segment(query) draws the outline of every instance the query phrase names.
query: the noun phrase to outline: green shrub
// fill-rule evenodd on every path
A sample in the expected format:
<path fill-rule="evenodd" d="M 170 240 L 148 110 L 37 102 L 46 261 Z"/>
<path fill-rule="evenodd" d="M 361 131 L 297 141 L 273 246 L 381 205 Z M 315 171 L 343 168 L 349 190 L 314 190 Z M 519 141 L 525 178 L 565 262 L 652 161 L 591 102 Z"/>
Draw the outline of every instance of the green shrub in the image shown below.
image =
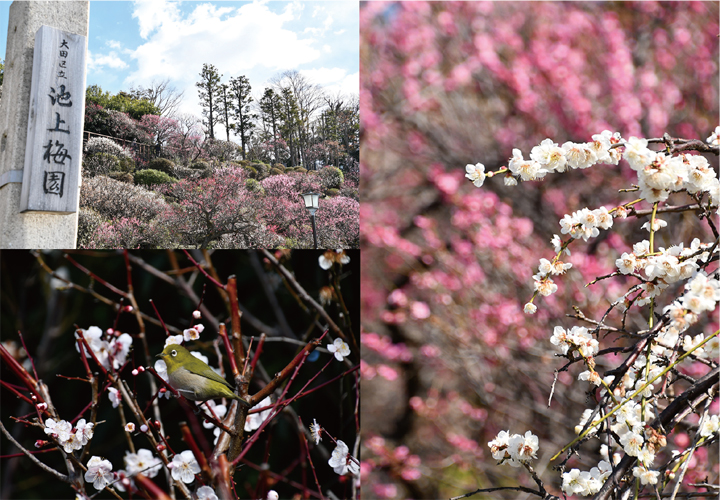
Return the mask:
<path fill-rule="evenodd" d="M 102 216 L 94 210 L 90 208 L 83 208 L 81 207 L 78 213 L 77 242 L 77 248 L 91 248 L 95 246 L 93 243 L 93 239 L 99 227 L 104 221 Z"/>
<path fill-rule="evenodd" d="M 107 176 L 112 179 L 131 184 L 134 184 L 134 179 L 133 174 L 127 172 L 119 171 L 113 171 L 115 172 L 110 172 Z"/>
<path fill-rule="evenodd" d="M 359 193 L 357 188 L 347 187 L 343 187 L 340 191 L 341 196 L 342 196 L 353 199 L 357 201 L 359 201 Z"/>
<path fill-rule="evenodd" d="M 269 165 L 260 162 L 256 162 L 251 165 L 257 172 L 256 178 L 259 180 L 266 178 L 269 174 L 270 169 Z"/>
<path fill-rule="evenodd" d="M 131 158 L 119 157 L 119 171 L 130 174 L 134 172 L 136 166 L 135 161 Z"/>
<path fill-rule="evenodd" d="M 301 173 L 306 174 L 308 171 L 302 167 L 292 167 L 286 170 L 290 171 L 297 172 Z"/>
<path fill-rule="evenodd" d="M 120 162 L 118 157 L 107 153 L 102 152 L 86 155 L 84 156 L 82 163 L 82 172 L 84 177 L 93 177 L 99 175 L 103 175 L 111 171 L 115 171 L 120 169 Z"/>
<path fill-rule="evenodd" d="M 286 167 L 282 164 L 278 163 L 274 163 L 276 164 L 273 164 L 273 168 L 277 169 L 283 172 L 287 171 L 286 170 Z"/>
<path fill-rule="evenodd" d="M 174 163 L 170 160 L 166 158 L 155 158 L 148 163 L 148 169 L 160 171 L 165 173 L 169 175 L 175 175 L 175 167 Z"/>
<path fill-rule="evenodd" d="M 270 169 L 270 175 L 282 175 L 285 173 L 281 170 L 274 167 Z"/>
<path fill-rule="evenodd" d="M 342 185 L 344 181 L 344 177 L 342 171 L 336 167 L 330 166 L 325 166 L 317 171 L 318 176 L 319 175 L 324 189 L 328 190 L 331 189 L 339 189 Z"/>
<path fill-rule="evenodd" d="M 254 167 L 247 165 L 249 166 L 243 166 L 242 168 L 246 171 L 247 171 L 250 178 L 255 179 L 257 178 L 258 172 Z"/>
<path fill-rule="evenodd" d="M 334 188 L 331 188 L 326 191 L 326 195 L 330 197 L 333 197 L 339 195 L 340 191 L 338 189 Z"/>
<path fill-rule="evenodd" d="M 146 185 L 146 186 L 158 184 L 173 183 L 176 181 L 166 173 L 151 169 L 146 169 L 138 172 L 134 175 L 135 184 L 140 185 Z"/>
<path fill-rule="evenodd" d="M 245 186 L 248 191 L 260 194 L 264 194 L 264 189 L 259 181 L 258 181 L 254 179 L 247 179 L 245 182 Z"/>
<path fill-rule="evenodd" d="M 190 165 L 190 168 L 197 170 L 204 170 L 210 168 L 209 164 L 206 162 L 202 160 L 197 160 Z"/>

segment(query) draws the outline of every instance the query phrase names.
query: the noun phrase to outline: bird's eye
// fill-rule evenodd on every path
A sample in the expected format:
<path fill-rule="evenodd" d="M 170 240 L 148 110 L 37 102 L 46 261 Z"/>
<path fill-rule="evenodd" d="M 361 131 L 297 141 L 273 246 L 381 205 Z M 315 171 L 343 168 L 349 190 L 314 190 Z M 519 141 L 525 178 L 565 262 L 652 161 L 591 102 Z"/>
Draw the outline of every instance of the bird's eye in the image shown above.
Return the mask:
<path fill-rule="evenodd" d="M 171 353 L 171 354 L 174 358 L 177 354 L 177 351 L 176 350 L 172 350 Z"/>

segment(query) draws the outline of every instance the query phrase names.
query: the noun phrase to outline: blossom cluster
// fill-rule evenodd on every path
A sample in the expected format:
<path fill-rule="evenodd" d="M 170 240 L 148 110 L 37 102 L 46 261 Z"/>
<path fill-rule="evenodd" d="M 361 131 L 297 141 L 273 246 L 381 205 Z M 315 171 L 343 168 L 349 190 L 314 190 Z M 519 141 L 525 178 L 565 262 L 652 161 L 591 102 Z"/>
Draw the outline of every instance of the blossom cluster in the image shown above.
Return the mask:
<path fill-rule="evenodd" d="M 667 248 L 661 247 L 656 252 L 651 252 L 649 240 L 641 241 L 633 245 L 633 252 L 625 252 L 616 261 L 616 265 L 620 273 L 627 275 L 642 270 L 648 279 L 640 286 L 644 293 L 642 298 L 636 302 L 641 306 L 647 304 L 651 299 L 657 296 L 671 284 L 679 281 L 686 280 L 696 275 L 701 264 L 708 261 L 711 244 L 703 244 L 696 237 L 686 249 L 682 243 Z M 685 308 L 696 314 L 714 309 L 716 300 L 711 299 L 716 295 L 710 290 L 701 294 L 695 293 L 688 293 L 681 303 Z M 716 280 L 706 277 L 696 279 L 704 281 L 702 286 L 698 280 L 696 287 L 700 291 L 708 282 L 712 288 Z"/>
<path fill-rule="evenodd" d="M 501 463 L 505 463 L 514 467 L 519 467 L 524 463 L 536 458 L 536 454 L 539 448 L 539 441 L 537 436 L 533 435 L 531 431 L 527 431 L 524 436 L 519 434 L 514 434 L 510 435 L 508 431 L 500 431 L 493 441 L 489 441 L 488 446 L 490 447 L 492 456 Z"/>
<path fill-rule="evenodd" d="M 624 148 L 622 156 L 637 173 L 640 197 L 651 203 L 666 200 L 671 192 L 685 190 L 691 194 L 708 192 L 715 205 L 720 199 L 720 183 L 715 172 L 705 157 L 683 153 L 673 156 L 648 149 L 648 139 L 631 137 L 625 142 L 618 132 L 604 131 L 599 134 L 592 135 L 593 142 L 582 143 L 566 142 L 561 146 L 549 139 L 545 139 L 531 150 L 530 159 L 524 159 L 521 151 L 515 147 L 508 164 L 509 173 L 506 177 L 506 185 L 515 185 L 518 177 L 524 181 L 540 180 L 552 172 L 564 172 L 569 169 L 585 169 L 599 163 L 617 165 L 621 157 L 620 147 Z M 593 216 L 589 211 L 572 216 L 566 216 L 561 223 L 564 233 L 568 233 L 573 226 L 582 229 L 571 233 L 575 238 L 597 236 L 597 231 L 592 230 L 601 225 L 592 221 L 586 226 L 579 216 Z M 481 187 L 486 176 L 484 164 L 466 165 L 466 176 L 477 187 Z M 606 229 L 612 225 L 612 220 L 606 212 L 602 222 L 606 227 L 600 227 Z M 707 142 L 717 141 L 711 134 Z"/>
<path fill-rule="evenodd" d="M 86 330 L 82 330 L 84 338 L 97 359 L 105 369 L 118 369 L 125 364 L 132 344 L 132 337 L 126 333 L 121 333 L 112 329 L 107 329 L 106 336 L 98 326 L 92 326 Z M 85 347 L 83 351 L 87 358 L 91 358 L 92 356 Z M 79 333 L 75 333 L 75 338 L 80 339 Z M 80 351 L 78 344 L 76 344 L 76 351 Z"/>
<path fill-rule="evenodd" d="M 45 420 L 44 432 L 49 435 L 53 436 L 63 448 L 66 453 L 71 453 L 75 450 L 78 450 L 85 446 L 93 436 L 94 423 L 89 423 L 84 419 L 80 419 L 73 430 L 73 425 L 64 420 L 55 421 L 52 417 Z"/>
<path fill-rule="evenodd" d="M 591 357 L 598 352 L 599 344 L 597 340 L 589 333 L 587 328 L 583 327 L 574 326 L 568 331 L 559 325 L 554 328 L 553 334 L 550 340 L 552 344 L 557 346 L 564 355 L 576 350 L 585 358 Z"/>

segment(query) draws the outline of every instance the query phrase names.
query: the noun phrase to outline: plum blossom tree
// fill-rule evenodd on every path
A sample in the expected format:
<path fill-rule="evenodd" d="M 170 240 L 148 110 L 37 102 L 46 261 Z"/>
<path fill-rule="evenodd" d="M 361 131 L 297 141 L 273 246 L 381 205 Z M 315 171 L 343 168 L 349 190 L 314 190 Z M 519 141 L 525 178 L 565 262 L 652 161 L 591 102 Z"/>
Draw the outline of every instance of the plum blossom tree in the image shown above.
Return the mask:
<path fill-rule="evenodd" d="M 554 454 L 573 441 L 584 409 L 612 411 L 610 394 L 627 399 L 648 381 L 618 394 L 591 383 L 610 375 L 637 345 L 633 334 L 659 336 L 662 309 L 683 292 L 685 283 L 674 282 L 652 312 L 632 302 L 626 312 L 607 308 L 634 284 L 647 283 L 648 276 L 636 269 L 642 280 L 619 273 L 616 261 L 651 234 L 641 226 L 651 218 L 653 201 L 639 205 L 606 231 L 597 223 L 572 244 L 571 255 L 555 256 L 572 235 L 557 224 L 567 215 L 567 230 L 581 221 L 608 220 L 604 213 L 640 198 L 638 173 L 625 160 L 577 170 L 592 163 L 579 146 L 568 156 L 552 150 L 569 142 L 578 145 L 605 130 L 618 131 L 626 144 L 632 136 L 655 138 L 663 149 L 665 131 L 674 139 L 705 139 L 717 123 L 717 5 L 646 2 L 642 4 L 533 3 L 451 2 L 367 3 L 361 7 L 361 144 L 363 284 L 363 450 L 362 477 L 377 498 L 441 498 L 515 483 L 523 491 L 555 496 L 579 494 L 563 488 L 565 477 L 544 468 Z M 660 438 L 648 431 L 642 440 L 659 445 L 655 462 L 627 454 L 614 416 L 595 427 L 607 450 L 595 439 L 574 443 L 553 465 L 565 466 L 569 485 L 597 486 L 615 478 L 622 488 L 644 487 L 643 494 L 654 494 L 649 471 L 663 470 L 675 450 L 681 453 L 657 484 L 666 493 L 705 493 L 704 480 L 716 484 L 716 438 L 694 433 L 706 409 L 704 405 L 675 427 L 662 451 Z M 701 205 L 685 192 L 672 192 L 663 204 L 669 207 L 696 206 L 703 220 L 675 208 L 655 217 L 668 220 L 654 235 L 654 250 L 700 249 L 715 236 L 707 192 Z M 715 367 L 693 351 L 674 366 L 681 380 L 665 374 L 646 397 L 645 416 L 663 414 L 668 392 L 683 393 L 710 373 Z M 497 461 L 522 450 L 504 448 L 498 437 L 526 436 L 528 429 L 538 440 L 536 475 L 521 467 L 497 467 Z M 556 325 L 584 340 L 583 326 L 600 345 L 591 370 L 576 348 L 572 363 L 550 340 Z M 704 312 L 690 328 L 688 350 L 699 333 L 711 338 L 718 328 L 712 312 Z M 483 498 L 517 498 L 518 490 L 478 493 Z M 689 351 L 677 344 L 665 368 Z M 553 163 L 553 172 L 564 168 L 569 172 L 558 176 L 534 163 Z M 712 171 L 717 169 L 717 157 L 701 149 Z M 706 398 L 708 416 L 717 411 L 717 398 Z M 636 375 L 639 356 L 623 365 Z M 512 190 L 510 185 L 535 176 L 536 180 Z M 598 323 L 629 332 L 598 330 Z M 602 459 L 614 467 L 609 477 Z M 509 185 L 487 177 L 501 175 Z M 711 255 L 708 276 L 716 271 Z M 562 268 L 564 277 L 551 276 Z"/>

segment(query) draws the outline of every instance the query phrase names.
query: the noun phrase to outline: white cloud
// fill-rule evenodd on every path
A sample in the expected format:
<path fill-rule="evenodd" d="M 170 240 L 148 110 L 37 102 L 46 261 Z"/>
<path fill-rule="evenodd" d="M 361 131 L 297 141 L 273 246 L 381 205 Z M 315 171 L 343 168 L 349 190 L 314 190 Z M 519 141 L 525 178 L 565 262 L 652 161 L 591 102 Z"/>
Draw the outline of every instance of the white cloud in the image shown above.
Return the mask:
<path fill-rule="evenodd" d="M 333 34 L 336 35 L 340 35 L 344 33 L 345 33 L 346 30 L 344 29 L 339 29 L 341 30 L 334 31 Z"/>
<path fill-rule="evenodd" d="M 359 71 L 348 75 L 346 70 L 341 68 L 320 68 L 311 70 L 300 70 L 300 73 L 304 76 L 311 82 L 322 86 L 327 93 L 331 95 L 339 93 L 348 96 L 352 94 L 359 95 Z"/>
<path fill-rule="evenodd" d="M 323 86 L 341 81 L 345 76 L 347 72 L 345 69 L 339 68 L 317 68 L 319 69 L 300 70 L 300 73 L 313 83 Z"/>
<path fill-rule="evenodd" d="M 88 50 L 87 57 L 87 66 L 89 70 L 102 70 L 102 67 L 107 67 L 115 69 L 124 69 L 128 67 L 128 64 L 117 56 L 116 52 L 112 51 L 106 55 L 95 55 Z"/>
<path fill-rule="evenodd" d="M 120 42 L 115 40 L 108 40 L 104 43 L 111 48 L 117 49 L 121 49 L 122 46 Z"/>
<path fill-rule="evenodd" d="M 297 2 L 289 3 L 278 13 L 273 12 L 263 3 L 250 3 L 238 8 L 201 4 L 188 14 L 181 13 L 175 4 L 154 1 L 136 3 L 133 16 L 137 18 L 140 26 L 140 33 L 147 41 L 132 52 L 131 57 L 137 61 L 137 69 L 124 80 L 126 85 L 146 84 L 153 80 L 170 79 L 179 90 L 185 90 L 184 111 L 200 115 L 195 84 L 204 63 L 215 65 L 225 81 L 230 77 L 249 73 L 251 69 L 263 68 L 272 72 L 293 69 L 318 59 L 321 53 L 314 38 L 300 35 L 282 26 L 296 19 L 303 6 Z M 252 82 L 254 87 L 260 82 Z"/>

